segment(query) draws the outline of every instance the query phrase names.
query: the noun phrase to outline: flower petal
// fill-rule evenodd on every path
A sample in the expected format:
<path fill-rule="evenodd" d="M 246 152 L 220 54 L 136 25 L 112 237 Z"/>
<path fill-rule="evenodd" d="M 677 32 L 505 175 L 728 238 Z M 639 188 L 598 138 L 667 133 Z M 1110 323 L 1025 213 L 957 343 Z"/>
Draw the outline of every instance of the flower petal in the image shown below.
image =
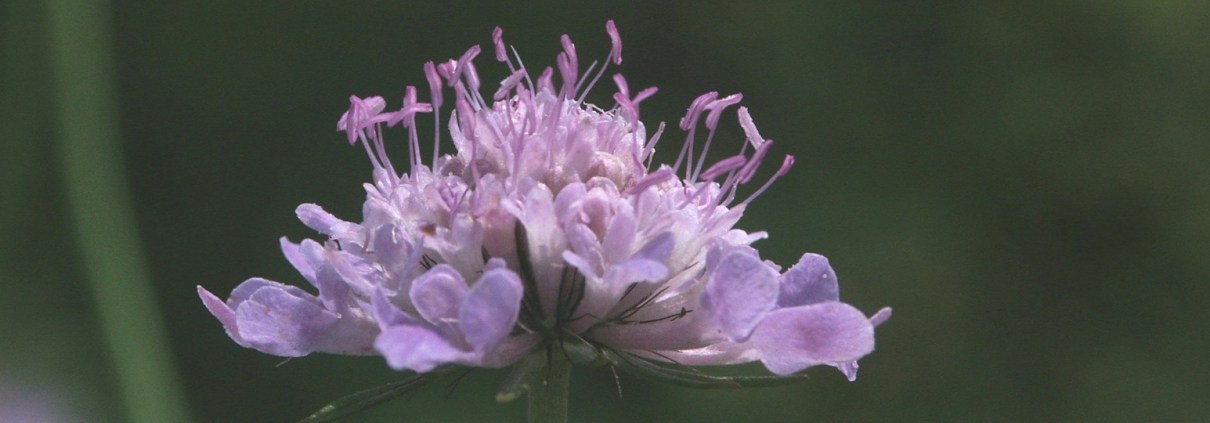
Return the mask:
<path fill-rule="evenodd" d="M 799 262 L 780 277 L 779 288 L 779 294 L 777 303 L 778 307 L 790 307 L 813 304 L 821 302 L 839 300 L 839 289 L 836 274 L 830 266 L 827 258 L 821 255 L 812 253 L 806 253 L 800 258 Z"/>
<path fill-rule="evenodd" d="M 852 382 L 856 380 L 859 367 L 858 360 L 853 360 L 853 361 L 835 364 L 831 364 L 844 374 L 849 381 Z"/>
<path fill-rule="evenodd" d="M 768 313 L 753 332 L 751 341 L 762 354 L 762 361 L 769 370 L 780 375 L 790 374 L 814 365 L 847 363 L 855 360 L 871 352 L 874 347 L 874 336 L 873 327 L 863 313 L 848 304 L 837 302 L 825 302 L 816 304 L 781 309 Z"/>
<path fill-rule="evenodd" d="M 542 342 L 543 338 L 538 333 L 529 333 L 509 337 L 504 339 L 494 348 L 482 356 L 478 364 L 485 367 L 504 367 L 516 362 L 526 355 L 531 350 Z"/>
<path fill-rule="evenodd" d="M 855 381 L 856 380 L 859 367 L 857 360 L 843 363 L 833 364 L 832 365 L 842 372 L 850 382 Z M 891 317 L 891 308 L 885 306 L 869 318 L 870 324 L 876 328 Z"/>
<path fill-rule="evenodd" d="M 662 351 L 698 349 L 714 344 L 726 341 L 726 337 L 713 322 L 710 315 L 702 310 L 699 302 L 703 288 L 702 284 L 698 284 L 687 292 L 640 307 L 626 318 L 624 324 L 597 326 L 586 336 L 596 341 L 631 351 L 657 350 Z M 627 312 L 627 310 L 614 310 L 610 314 Z"/>
<path fill-rule="evenodd" d="M 314 351 L 317 340 L 335 324 L 339 316 L 325 309 L 318 299 L 309 295 L 299 296 L 280 286 L 265 285 L 261 287 L 235 309 L 236 323 L 240 335 L 249 346 L 266 353 L 281 356 L 294 357 L 306 355 Z"/>
<path fill-rule="evenodd" d="M 319 232 L 334 238 L 346 239 L 355 234 L 359 225 L 341 220 L 327 212 L 317 205 L 308 203 L 300 205 L 296 209 L 296 213 L 299 219 L 307 226 Z"/>
<path fill-rule="evenodd" d="M 198 293 L 204 304 L 207 308 L 223 325 L 229 336 L 239 344 L 246 347 L 249 347 L 239 334 L 235 312 L 219 298 L 202 287 L 198 286 Z"/>
<path fill-rule="evenodd" d="M 313 298 L 306 292 L 296 287 L 282 284 L 260 278 L 250 278 L 235 288 L 225 304 L 218 297 L 201 287 L 198 288 L 199 295 L 208 309 L 222 324 L 230 337 L 243 347 L 257 348 L 247 342 L 241 334 L 236 311 L 259 290 L 265 287 L 271 287 L 285 291 L 289 294 L 301 298 Z"/>
<path fill-rule="evenodd" d="M 753 362 L 760 359 L 760 352 L 755 349 L 750 342 L 738 343 L 723 341 L 700 348 L 692 349 L 659 351 L 658 354 L 650 351 L 631 351 L 637 355 L 655 360 L 666 361 L 689 366 L 701 366 L 726 365 Z"/>
<path fill-rule="evenodd" d="M 517 320 L 524 288 L 518 276 L 510 270 L 504 269 L 488 270 L 471 289 L 463 302 L 459 311 L 459 326 L 463 333 L 467 342 L 479 353 L 485 352 L 505 338 L 512 329 Z"/>
<path fill-rule="evenodd" d="M 281 250 L 286 258 L 306 280 L 315 285 L 315 269 L 308 261 L 306 257 L 300 250 L 300 245 L 290 242 L 286 237 L 282 237 L 279 241 Z"/>
<path fill-rule="evenodd" d="M 615 215 L 611 220 L 601 243 L 604 259 L 608 263 L 617 263 L 622 261 L 631 256 L 633 246 L 636 236 L 636 224 L 633 214 L 627 211 Z"/>
<path fill-rule="evenodd" d="M 662 262 L 668 259 L 675 246 L 675 237 L 672 232 L 666 231 L 661 233 L 644 245 L 639 251 L 635 253 L 633 257 L 638 258 L 643 258 Z"/>
<path fill-rule="evenodd" d="M 383 330 L 400 325 L 422 325 L 421 321 L 403 312 L 393 304 L 386 294 L 384 290 L 380 289 L 376 291 L 371 300 L 371 309 L 375 320 L 379 327 Z"/>
<path fill-rule="evenodd" d="M 656 282 L 667 277 L 668 269 L 662 262 L 640 258 L 636 258 L 612 265 L 607 269 L 603 278 L 604 289 L 612 295 L 615 295 L 614 302 L 631 283 L 648 282 Z"/>
<path fill-rule="evenodd" d="M 750 247 L 734 248 L 720 257 L 715 267 L 711 270 L 703 300 L 703 305 L 712 315 L 715 323 L 719 325 L 731 340 L 738 342 L 746 340 L 764 315 L 775 308 L 778 293 L 777 282 L 777 273 L 763 263 Z"/>
<path fill-rule="evenodd" d="M 448 324 L 456 319 L 458 315 L 458 310 L 470 289 L 457 271 L 452 267 L 443 264 L 434 267 L 414 281 L 409 292 L 409 297 L 418 314 L 430 323 L 440 326 Z"/>
<path fill-rule="evenodd" d="M 374 343 L 374 348 L 383 355 L 390 367 L 397 370 L 408 369 L 418 372 L 427 372 L 442 364 L 453 362 L 475 362 L 473 354 L 460 349 L 440 334 L 426 327 L 415 325 L 398 325 L 383 331 Z"/>
<path fill-rule="evenodd" d="M 870 317 L 870 321 L 873 326 L 877 327 L 883 323 L 891 317 L 892 313 L 892 309 L 889 307 L 884 307 Z"/>

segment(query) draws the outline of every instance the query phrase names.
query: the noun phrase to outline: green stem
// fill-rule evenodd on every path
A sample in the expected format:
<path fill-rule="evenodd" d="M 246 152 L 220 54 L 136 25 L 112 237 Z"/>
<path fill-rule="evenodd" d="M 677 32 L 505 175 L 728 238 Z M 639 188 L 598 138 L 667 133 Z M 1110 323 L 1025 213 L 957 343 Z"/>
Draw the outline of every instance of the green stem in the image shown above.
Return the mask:
<path fill-rule="evenodd" d="M 559 343 L 555 341 L 547 350 L 547 366 L 542 376 L 542 383 L 535 383 L 528 392 L 528 423 L 567 423 L 568 389 L 572 364 L 567 358 Z"/>
<path fill-rule="evenodd" d="M 105 0 L 54 0 L 46 3 L 50 17 L 51 48 L 55 65 L 54 77 L 59 135 L 66 190 L 83 259 L 117 379 L 128 421 L 136 423 L 169 422 L 186 422 L 190 420 L 168 348 L 167 338 L 146 264 L 126 185 L 121 153 L 116 68 L 111 40 L 109 2 Z"/>

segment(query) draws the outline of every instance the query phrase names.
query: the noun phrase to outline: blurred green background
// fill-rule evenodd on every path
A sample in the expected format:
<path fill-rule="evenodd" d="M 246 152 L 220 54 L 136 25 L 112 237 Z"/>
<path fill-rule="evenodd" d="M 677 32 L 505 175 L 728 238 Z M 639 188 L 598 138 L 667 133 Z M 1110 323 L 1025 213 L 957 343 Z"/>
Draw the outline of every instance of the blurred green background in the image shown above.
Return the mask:
<path fill-rule="evenodd" d="M 474 43 L 488 48 L 477 64 L 485 82 L 506 76 L 490 54 L 490 31 L 498 24 L 532 69 L 554 63 L 559 34 L 571 34 L 584 66 L 609 54 L 604 20 L 615 19 L 624 39 L 623 71 L 633 87 L 659 86 L 659 94 L 643 103 L 644 122 L 676 122 L 694 97 L 706 91 L 741 92 L 762 134 L 779 142 L 772 153 L 796 155 L 798 166 L 751 206 L 739 227 L 772 234 L 759 244 L 763 257 L 788 266 L 805 250 L 828 255 L 841 278 L 842 298 L 868 312 L 893 305 L 896 315 L 878 331 L 878 351 L 863 360 L 859 381 L 850 384 L 832 368 L 814 368 L 810 382 L 792 387 L 734 392 L 696 391 L 621 377 L 622 399 L 608 370 L 577 370 L 571 385 L 573 422 L 1068 422 L 1210 422 L 1210 336 L 1210 188 L 1210 3 L 1194 1 L 835 1 L 736 3 L 682 1 L 532 2 L 521 5 L 468 2 L 347 1 L 117 0 L 95 17 L 112 42 L 111 82 L 126 190 L 147 265 L 154 294 L 175 379 L 195 422 L 290 422 L 352 391 L 399 379 L 380 359 L 317 355 L 287 361 L 236 346 L 200 303 L 194 288 L 201 284 L 222 296 L 251 275 L 302 284 L 278 250 L 277 237 L 316 237 L 293 217 L 296 205 L 313 201 L 345 219 L 358 220 L 370 167 L 361 149 L 349 147 L 334 125 L 352 95 L 383 95 L 396 107 L 405 85 L 426 86 L 421 64 L 457 56 Z M 62 126 L 75 120 L 58 96 L 50 2 L 5 0 L 0 22 L 3 73 L 0 115 L 0 393 L 39 392 L 82 422 L 129 422 L 81 249 L 90 243 L 71 216 Z M 492 398 L 503 372 L 480 370 L 454 386 L 442 384 L 348 420 L 353 422 L 524 421 L 524 401 L 499 406 Z M 743 134 L 729 117 L 718 140 L 736 147 Z M 668 131 L 660 157 L 667 161 L 679 147 L 680 131 Z M 613 84 L 605 84 L 588 99 L 607 104 Z"/>

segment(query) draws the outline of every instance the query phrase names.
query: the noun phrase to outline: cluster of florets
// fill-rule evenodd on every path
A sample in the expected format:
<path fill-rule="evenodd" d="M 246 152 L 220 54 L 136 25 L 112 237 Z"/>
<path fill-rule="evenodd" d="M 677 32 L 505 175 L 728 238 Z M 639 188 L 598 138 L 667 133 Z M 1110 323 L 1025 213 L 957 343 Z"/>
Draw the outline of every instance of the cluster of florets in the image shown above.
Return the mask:
<path fill-rule="evenodd" d="M 313 352 L 383 355 L 392 368 L 426 372 L 446 363 L 487 367 L 508 366 L 531 350 L 573 338 L 599 349 L 689 365 L 717 365 L 761 360 L 771 372 L 786 375 L 817 364 L 834 365 L 854 379 L 857 359 L 874 350 L 874 327 L 889 316 L 889 308 L 869 317 L 839 300 L 836 276 L 823 255 L 806 254 L 788 271 L 761 259 L 751 244 L 767 235 L 733 228 L 748 204 L 794 164 L 787 155 L 772 178 L 739 202 L 738 189 L 752 180 L 773 143 L 761 137 L 746 108 L 738 107 L 738 120 L 747 138 L 738 154 L 706 166 L 706 155 L 722 115 L 742 98 L 708 93 L 694 100 L 678 126 L 689 133 L 675 164 L 653 167 L 650 162 L 663 125 L 650 138 L 639 116 L 639 104 L 657 91 L 651 87 L 632 96 L 624 77 L 614 74 L 616 105 L 604 110 L 583 100 L 611 63 L 621 64 L 621 42 L 612 20 L 606 26 L 614 48 L 597 73 L 580 74 L 575 47 L 565 34 L 557 63 L 561 84 L 556 87 L 550 66 L 534 79 L 514 51 L 511 60 L 498 27 L 493 35 L 495 57 L 512 71 L 489 101 L 483 97 L 473 59 L 481 52 L 477 45 L 457 59 L 424 67 L 432 97 L 429 103 L 418 102 L 416 87 L 407 86 L 401 110 L 387 112 L 382 97 L 351 98 L 351 107 L 338 123 L 351 144 L 362 143 L 373 164 L 373 183 L 368 185 L 361 224 L 341 220 L 310 203 L 296 209 L 301 222 L 329 237 L 325 242 L 280 240 L 284 255 L 318 291 L 318 297 L 293 286 L 253 277 L 235 289 L 226 303 L 199 286 L 202 299 L 238 344 L 279 356 L 301 356 Z M 446 88 L 454 89 L 455 108 L 448 124 L 456 154 L 440 155 L 440 131 L 436 131 L 431 163 L 424 164 L 415 122 L 418 113 L 432 113 L 437 127 Z M 408 128 L 409 172 L 397 172 L 384 151 L 383 125 Z M 701 118 L 709 132 L 699 152 L 694 143 Z"/>

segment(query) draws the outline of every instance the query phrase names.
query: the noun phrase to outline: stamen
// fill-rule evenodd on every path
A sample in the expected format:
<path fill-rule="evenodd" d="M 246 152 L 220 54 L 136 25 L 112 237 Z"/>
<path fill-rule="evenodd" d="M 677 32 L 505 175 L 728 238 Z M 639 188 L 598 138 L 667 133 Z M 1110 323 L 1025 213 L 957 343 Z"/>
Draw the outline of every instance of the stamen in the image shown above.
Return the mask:
<path fill-rule="evenodd" d="M 725 181 L 721 184 L 720 193 L 726 193 L 726 197 L 715 204 L 730 205 L 737 193 L 740 185 L 737 171 L 729 174 Z M 707 212 L 708 214 L 712 213 L 712 210 Z"/>
<path fill-rule="evenodd" d="M 472 61 L 468 61 L 466 64 L 466 68 L 463 74 L 466 80 L 471 92 L 478 92 L 480 87 L 480 81 L 475 67 Z"/>
<path fill-rule="evenodd" d="M 648 188 L 674 178 L 675 175 L 671 169 L 666 167 L 664 167 L 642 178 L 626 191 L 627 195 L 637 196 Z"/>
<path fill-rule="evenodd" d="M 437 170 L 440 146 L 440 109 L 434 105 L 433 109 L 434 119 L 434 131 L 435 135 L 434 139 L 433 156 L 432 162 L 434 174 Z"/>
<path fill-rule="evenodd" d="M 710 111 L 707 115 L 705 126 L 710 130 L 707 140 L 699 157 L 694 175 L 689 180 L 696 180 L 697 176 L 697 172 L 700 172 L 704 165 L 706 157 L 716 131 L 718 123 L 722 113 L 726 107 L 737 103 L 742 100 L 742 94 L 737 93 L 712 102 L 705 108 Z"/>
<path fill-rule="evenodd" d="M 629 97 L 629 91 L 627 83 L 621 73 L 613 75 L 613 79 L 618 87 L 619 91 L 612 96 L 618 104 L 619 107 L 625 112 L 624 115 L 628 120 L 634 121 L 638 119 L 638 110 L 631 101 Z"/>
<path fill-rule="evenodd" d="M 405 95 L 403 99 L 403 107 L 396 117 L 387 122 L 390 127 L 393 123 L 402 120 L 404 126 L 409 128 L 409 137 L 408 148 L 410 169 L 415 172 L 421 160 L 420 158 L 419 143 L 415 131 L 414 119 L 415 109 L 413 106 L 417 103 L 417 90 L 415 86 L 407 86 L 405 89 Z"/>
<path fill-rule="evenodd" d="M 462 83 L 458 83 L 454 86 L 456 91 L 455 100 L 455 107 L 457 115 L 457 119 L 463 133 L 467 135 L 468 139 L 475 140 L 474 134 L 477 123 L 476 116 L 471 106 L 467 100 L 468 96 Z M 470 144 L 470 157 L 467 163 L 471 170 L 473 181 L 479 181 L 479 176 L 477 150 L 478 143 L 473 141 Z"/>
<path fill-rule="evenodd" d="M 742 155 L 735 155 L 719 161 L 717 162 L 700 175 L 703 181 L 712 181 L 719 175 L 744 166 L 748 159 Z"/>
<path fill-rule="evenodd" d="M 577 82 L 575 88 L 575 93 L 580 93 L 580 97 L 577 97 L 577 103 L 582 102 L 582 100 L 587 93 L 581 90 L 588 77 L 596 67 L 598 61 L 593 61 L 580 78 Z M 592 80 L 594 84 L 599 77 L 600 73 L 598 76 Z M 604 70 L 605 66 L 602 66 L 601 70 Z"/>
<path fill-rule="evenodd" d="M 707 108 L 710 112 L 708 113 L 705 125 L 710 130 L 715 130 L 720 119 L 721 115 L 725 108 L 740 102 L 743 98 L 742 93 L 737 93 L 712 102 Z"/>
<path fill-rule="evenodd" d="M 345 130 L 351 145 L 360 139 L 375 169 L 383 169 L 388 168 L 383 161 L 385 153 L 381 146 L 381 140 L 376 129 L 376 124 L 389 119 L 389 116 L 379 116 L 378 114 L 385 106 L 385 101 L 380 97 L 370 97 L 364 100 L 354 96 L 350 96 L 350 108 L 337 123 L 338 130 Z M 393 170 L 391 183 L 396 181 Z M 379 152 L 374 151 L 376 144 Z M 371 140 L 375 141 L 375 145 L 371 145 Z"/>
<path fill-rule="evenodd" d="M 636 95 L 632 101 L 637 110 L 637 108 L 640 102 L 654 95 L 658 91 L 658 87 L 652 87 L 647 88 L 641 91 Z"/>
<path fill-rule="evenodd" d="M 437 161 L 439 156 L 440 144 L 440 109 L 443 103 L 443 90 L 440 76 L 437 72 L 434 62 L 430 61 L 424 64 L 424 71 L 430 87 L 432 109 L 433 107 L 435 125 L 434 125 L 433 170 L 436 171 Z"/>
<path fill-rule="evenodd" d="M 746 205 L 767 189 L 774 181 L 788 172 L 794 163 L 794 157 L 791 155 L 787 155 L 784 160 L 782 165 L 776 173 L 760 188 L 741 203 Z"/>
<path fill-rule="evenodd" d="M 502 40 L 503 29 L 498 26 L 492 31 L 492 38 L 495 49 L 495 56 L 497 61 L 509 64 L 511 70 L 511 63 L 509 63 L 505 46 Z"/>
<path fill-rule="evenodd" d="M 666 126 L 664 122 L 660 122 L 656 132 L 644 148 L 641 155 L 649 161 L 644 167 L 650 167 L 650 161 L 655 157 L 650 153 L 652 153 L 656 144 L 659 140 Z"/>
<path fill-rule="evenodd" d="M 512 50 L 514 58 L 518 61 L 518 70 L 525 71 L 526 69 L 520 57 L 515 48 L 511 48 L 511 45 L 510 48 Z M 534 85 L 527 72 L 525 78 L 530 91 L 534 91 Z"/>
<path fill-rule="evenodd" d="M 715 129 L 710 129 L 707 136 L 707 139 L 699 156 L 699 159 L 696 166 L 691 166 L 694 170 L 694 172 L 688 180 L 692 182 L 697 180 L 700 173 L 704 166 L 705 159 L 715 134 Z"/>
<path fill-rule="evenodd" d="M 571 65 L 565 53 L 559 53 L 556 58 L 557 65 L 559 69 L 561 77 L 563 80 L 563 87 L 559 92 L 559 97 L 563 99 L 570 98 L 571 96 L 569 92 L 573 90 L 572 86 L 574 83 L 575 72 L 571 69 Z"/>
<path fill-rule="evenodd" d="M 686 114 L 680 121 L 679 126 L 681 129 L 687 131 L 696 125 L 701 113 L 709 103 L 713 102 L 717 98 L 718 94 L 717 92 L 708 92 L 698 97 L 693 101 L 688 109 Z"/>
<path fill-rule="evenodd" d="M 628 85 L 623 75 L 619 73 L 614 75 L 613 79 L 619 90 L 619 93 L 626 97 L 629 101 L 629 92 Z"/>
<path fill-rule="evenodd" d="M 520 83 L 521 80 L 527 76 L 524 70 L 517 70 L 501 82 L 501 87 L 493 94 L 493 100 L 500 101 L 509 97 L 509 92 Z"/>
<path fill-rule="evenodd" d="M 683 130 L 688 131 L 687 139 L 680 152 L 677 160 L 673 166 L 673 170 L 679 170 L 680 164 L 688 157 L 692 157 L 696 126 L 696 124 L 705 106 L 717 98 L 717 92 L 710 92 L 700 96 L 693 101 L 689 107 L 686 114 L 681 120 L 679 126 Z M 684 178 L 689 179 L 693 170 L 691 165 L 688 164 Z"/>
<path fill-rule="evenodd" d="M 578 79 L 578 59 L 574 45 L 568 35 L 564 33 L 560 40 L 563 47 L 564 51 L 559 57 L 558 61 L 565 91 L 561 92 L 563 98 L 571 98 L 575 97 L 574 85 Z"/>
<path fill-rule="evenodd" d="M 476 124 L 475 114 L 468 100 L 469 97 L 463 85 L 460 83 L 455 86 L 456 95 L 455 104 L 458 115 L 458 119 L 462 127 L 463 132 L 468 138 L 473 136 Z"/>
<path fill-rule="evenodd" d="M 548 65 L 538 79 L 538 92 L 546 90 L 553 94 L 555 93 L 553 85 L 553 69 Z"/>
<path fill-rule="evenodd" d="M 609 62 L 613 61 L 615 65 L 621 65 L 621 45 L 620 36 L 613 21 L 609 20 L 605 26 L 611 40 L 611 51 L 608 59 L 602 65 L 599 71 L 577 99 L 577 103 L 582 103 L 590 91 L 605 72 L 608 67 Z M 586 72 L 586 75 L 591 73 L 596 64 L 595 60 Z M 580 89 L 579 84 L 576 89 Z M 629 97 L 628 92 L 625 96 Z"/>
<path fill-rule="evenodd" d="M 452 87 L 461 79 L 466 68 L 466 64 L 470 62 L 475 57 L 480 53 L 480 47 L 477 44 L 469 49 L 460 57 L 456 63 L 455 68 L 451 71 L 450 75 L 446 76 L 449 85 Z"/>
<path fill-rule="evenodd" d="M 759 147 L 764 140 L 759 133 L 750 115 L 747 107 L 741 106 L 738 111 L 738 120 L 745 133 L 747 141 L 754 147 Z"/>
<path fill-rule="evenodd" d="M 622 46 L 619 33 L 613 20 L 608 20 L 606 24 L 606 29 L 611 41 L 612 48 L 611 46 L 610 58 L 616 66 L 622 64 Z"/>
<path fill-rule="evenodd" d="M 437 70 L 441 77 L 445 79 L 448 86 L 453 87 L 458 78 L 454 77 L 454 72 L 457 67 L 457 60 L 451 59 L 437 66 Z"/>
<path fill-rule="evenodd" d="M 753 176 L 768 152 L 771 148 L 773 143 L 770 139 L 756 146 L 756 148 L 753 156 L 739 173 L 739 183 L 744 184 L 750 181 Z"/>
<path fill-rule="evenodd" d="M 379 162 L 375 154 L 368 141 L 365 141 L 364 136 L 359 136 L 360 139 L 364 141 L 360 144 L 362 144 L 365 150 L 371 161 L 373 168 L 378 169 L 384 168 Z"/>

